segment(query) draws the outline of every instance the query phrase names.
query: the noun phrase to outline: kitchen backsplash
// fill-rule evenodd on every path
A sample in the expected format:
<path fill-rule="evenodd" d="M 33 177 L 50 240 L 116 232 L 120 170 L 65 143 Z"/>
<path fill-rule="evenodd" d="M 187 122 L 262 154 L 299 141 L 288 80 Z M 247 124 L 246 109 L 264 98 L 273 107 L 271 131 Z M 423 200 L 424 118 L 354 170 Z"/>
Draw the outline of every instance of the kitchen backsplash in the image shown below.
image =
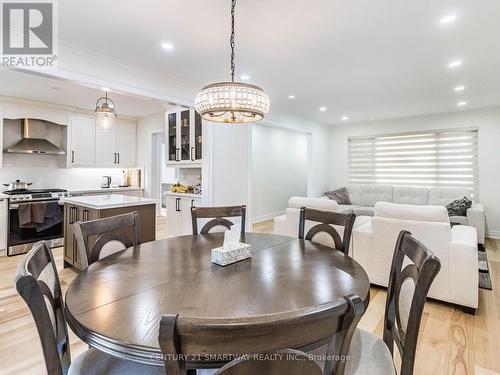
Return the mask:
<path fill-rule="evenodd" d="M 4 158 L 3 168 L 0 168 L 0 183 L 8 183 L 17 179 L 24 181 L 33 183 L 32 188 L 62 188 L 70 190 L 79 190 L 99 188 L 102 182 L 102 176 L 111 176 L 113 185 L 119 185 L 122 172 L 122 169 L 110 168 L 61 168 L 57 159 L 58 158 L 42 156 L 36 159 L 31 156 L 31 166 L 27 165 L 19 160 L 25 158 L 16 158 L 16 161 L 11 158 Z M 19 157 L 24 155 L 15 155 Z"/>
<path fill-rule="evenodd" d="M 198 184 L 201 184 L 202 175 L 201 174 L 201 168 L 180 168 L 178 171 L 178 179 L 179 183 L 184 184 L 182 185 L 194 186 Z"/>

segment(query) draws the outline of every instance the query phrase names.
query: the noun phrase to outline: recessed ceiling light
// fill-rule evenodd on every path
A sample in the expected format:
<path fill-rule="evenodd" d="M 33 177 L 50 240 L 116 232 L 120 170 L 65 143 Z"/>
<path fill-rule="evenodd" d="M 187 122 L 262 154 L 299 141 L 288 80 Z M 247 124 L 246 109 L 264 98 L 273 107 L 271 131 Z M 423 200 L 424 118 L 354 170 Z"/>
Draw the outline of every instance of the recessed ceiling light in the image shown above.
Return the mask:
<path fill-rule="evenodd" d="M 460 101 L 462 102 L 458 102 L 457 105 L 457 106 L 461 107 L 462 106 L 466 106 L 467 104 L 467 102 L 465 101 Z"/>
<path fill-rule="evenodd" d="M 242 81 L 246 81 L 250 80 L 250 76 L 247 74 L 242 74 L 240 77 L 240 78 Z"/>
<path fill-rule="evenodd" d="M 161 43 L 163 44 L 161 45 L 163 49 L 168 50 L 170 51 L 174 49 L 174 47 L 172 43 L 168 42 L 163 42 L 165 43 Z"/>
<path fill-rule="evenodd" d="M 461 85 L 462 86 L 456 86 L 454 89 L 455 92 L 461 92 L 465 90 L 465 86 Z"/>
<path fill-rule="evenodd" d="M 444 24 L 448 24 L 456 20 L 457 16 L 456 14 L 449 14 L 451 15 L 444 16 L 444 17 L 440 19 L 440 23 L 444 25 Z"/>
<path fill-rule="evenodd" d="M 295 95 L 288 95 L 288 99 L 295 99 Z"/>
<path fill-rule="evenodd" d="M 345 115 L 343 117 L 342 115 L 342 120 L 345 121 L 349 119 L 349 117 Z"/>
<path fill-rule="evenodd" d="M 51 89 L 56 91 L 60 91 L 63 89 L 60 87 L 56 86 L 52 86 Z"/>
<path fill-rule="evenodd" d="M 460 67 L 463 63 L 463 61 L 461 60 L 455 60 L 451 62 L 447 65 L 451 68 L 453 68 Z"/>
<path fill-rule="evenodd" d="M 327 110 L 327 108 L 323 106 L 318 109 L 322 112 L 323 112 Z"/>

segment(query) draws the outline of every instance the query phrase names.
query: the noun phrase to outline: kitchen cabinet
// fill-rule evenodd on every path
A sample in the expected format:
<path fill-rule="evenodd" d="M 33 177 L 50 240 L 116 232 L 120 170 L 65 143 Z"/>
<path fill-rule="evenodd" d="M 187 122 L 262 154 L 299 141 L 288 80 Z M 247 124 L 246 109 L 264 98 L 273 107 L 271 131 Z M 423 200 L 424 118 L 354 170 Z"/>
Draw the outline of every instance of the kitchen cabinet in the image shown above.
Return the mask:
<path fill-rule="evenodd" d="M 121 166 L 125 166 L 132 167 L 136 165 L 136 126 L 135 122 L 127 121 L 120 122 L 119 120 L 117 129 L 116 140 L 117 165 Z"/>
<path fill-rule="evenodd" d="M 78 248 L 72 225 L 79 221 L 87 221 L 99 219 L 99 214 L 97 210 L 93 210 L 75 205 L 65 204 L 64 211 L 64 216 L 65 220 L 64 227 L 64 267 L 73 266 L 78 269 L 82 269 Z"/>
<path fill-rule="evenodd" d="M 71 125 L 70 133 L 69 162 L 71 166 L 92 166 L 94 163 L 95 137 L 95 119 L 91 117 L 72 117 L 70 127 Z"/>
<path fill-rule="evenodd" d="M 131 167 L 135 166 L 136 160 L 136 124 L 130 121 L 118 119 L 112 127 L 108 129 L 104 129 L 96 128 L 95 152 L 95 166 L 112 166 Z"/>
<path fill-rule="evenodd" d="M 202 161 L 202 120 L 199 114 L 193 109 L 186 109 L 166 114 L 165 123 L 165 129 L 167 150 L 166 155 L 166 163 L 168 166 L 199 167 Z"/>
<path fill-rule="evenodd" d="M 84 203 L 64 203 L 64 268 L 72 266 L 78 270 L 82 269 L 81 259 L 75 235 L 73 229 L 73 224 L 79 221 L 89 221 L 119 215 L 136 211 L 139 213 L 140 219 L 141 234 L 140 241 L 143 243 L 156 240 L 156 206 L 154 201 L 139 205 L 127 206 L 126 204 L 122 205 L 118 205 L 108 208 L 102 207 L 104 208 L 93 208 L 89 207 Z M 129 231 L 132 228 L 123 229 L 125 235 L 130 235 Z M 90 238 L 91 245 L 95 242 L 96 238 Z M 72 197 L 67 199 L 79 200 L 79 198 Z M 87 197 L 90 201 L 97 200 L 91 197 Z M 106 203 L 106 199 L 102 201 Z"/>
<path fill-rule="evenodd" d="M 192 234 L 191 206 L 201 206 L 201 198 L 192 196 L 184 197 L 181 195 L 169 195 L 166 197 L 167 229 L 167 236 L 169 237 Z"/>

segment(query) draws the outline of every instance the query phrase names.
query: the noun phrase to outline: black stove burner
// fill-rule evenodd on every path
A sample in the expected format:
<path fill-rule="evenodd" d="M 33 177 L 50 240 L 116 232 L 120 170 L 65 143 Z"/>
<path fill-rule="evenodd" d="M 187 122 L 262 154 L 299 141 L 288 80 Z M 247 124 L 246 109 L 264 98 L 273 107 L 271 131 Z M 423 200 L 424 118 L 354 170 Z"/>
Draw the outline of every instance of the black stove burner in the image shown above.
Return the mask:
<path fill-rule="evenodd" d="M 68 191 L 64 189 L 16 189 L 14 190 L 8 190 L 3 192 L 3 194 L 10 195 L 34 194 L 53 193 L 64 192 Z"/>

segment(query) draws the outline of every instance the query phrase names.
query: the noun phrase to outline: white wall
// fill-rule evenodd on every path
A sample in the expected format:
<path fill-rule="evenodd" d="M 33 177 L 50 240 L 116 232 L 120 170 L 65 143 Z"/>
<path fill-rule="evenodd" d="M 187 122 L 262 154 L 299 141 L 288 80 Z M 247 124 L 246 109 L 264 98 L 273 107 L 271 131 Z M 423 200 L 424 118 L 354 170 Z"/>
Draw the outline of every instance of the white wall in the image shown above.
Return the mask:
<path fill-rule="evenodd" d="M 137 123 L 137 138 L 136 142 L 137 148 L 137 165 L 144 167 L 144 173 L 143 180 L 144 182 L 145 196 L 150 196 L 151 190 L 151 167 L 152 151 L 153 147 L 152 142 L 152 137 L 153 133 L 165 131 L 165 114 L 162 112 L 160 113 L 145 117 L 139 119 Z"/>
<path fill-rule="evenodd" d="M 282 214 L 287 207 L 288 201 L 291 196 L 307 196 L 307 182 L 308 172 L 307 168 L 308 154 L 308 139 L 306 134 L 264 125 L 253 124 L 252 128 L 251 141 L 252 146 L 251 171 L 251 195 L 253 222 L 265 220 Z"/>
<path fill-rule="evenodd" d="M 479 128 L 479 191 L 480 201 L 485 205 L 488 235 L 500 238 L 500 201 L 499 197 L 500 187 L 500 108 L 467 111 L 443 114 L 412 117 L 343 125 L 334 127 L 332 131 L 331 153 L 331 184 L 333 188 L 348 184 L 348 150 L 347 138 L 353 136 L 372 135 L 423 130 L 452 128 L 475 127 Z"/>

